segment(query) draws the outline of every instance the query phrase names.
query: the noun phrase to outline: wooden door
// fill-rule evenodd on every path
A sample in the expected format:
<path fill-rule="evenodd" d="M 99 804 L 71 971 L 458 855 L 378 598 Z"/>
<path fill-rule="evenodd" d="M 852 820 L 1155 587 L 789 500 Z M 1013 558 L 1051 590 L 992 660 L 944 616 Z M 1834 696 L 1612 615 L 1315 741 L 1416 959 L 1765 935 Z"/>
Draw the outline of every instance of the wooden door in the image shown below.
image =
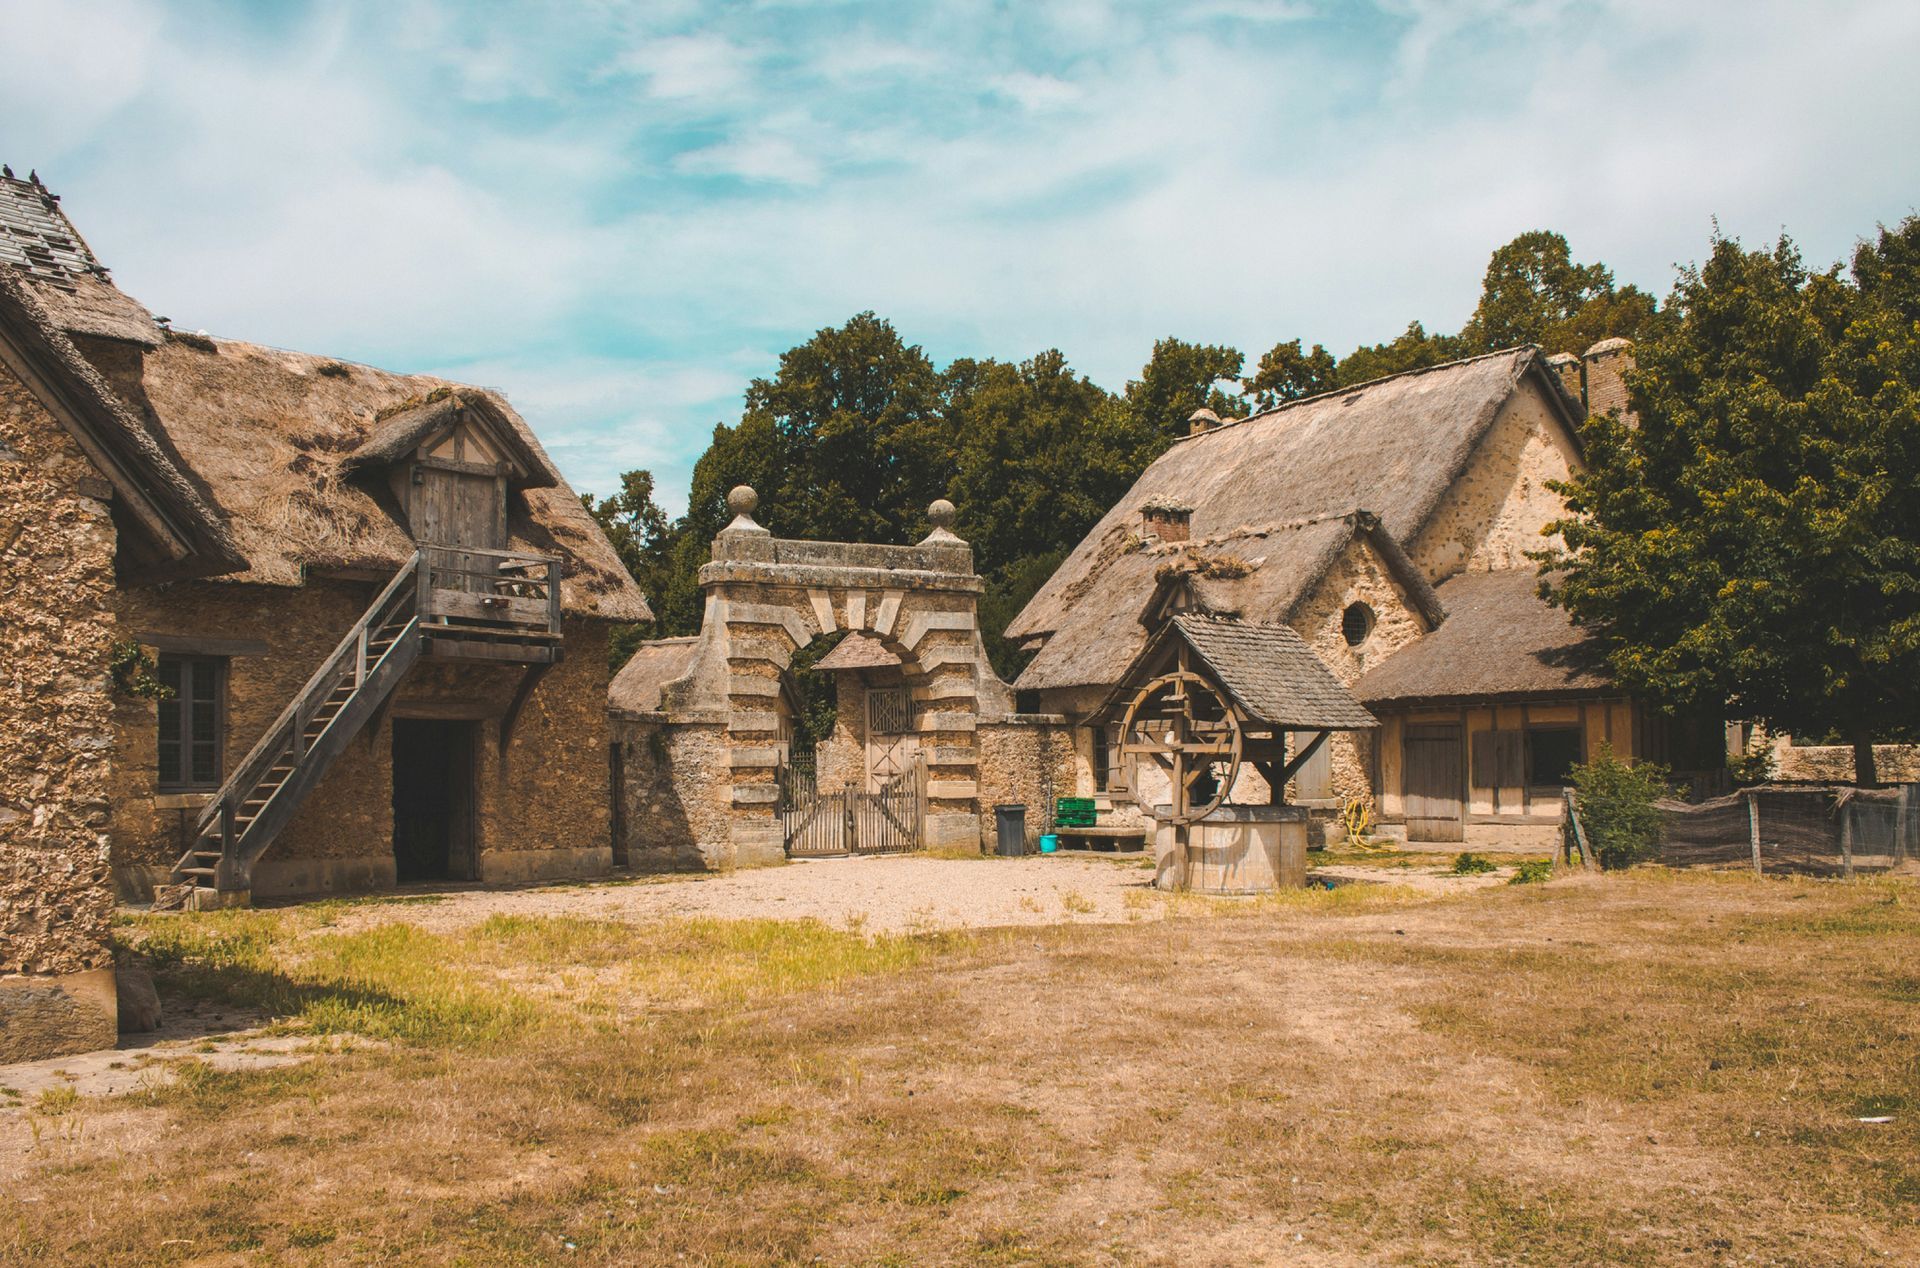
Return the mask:
<path fill-rule="evenodd" d="M 411 518 L 415 539 L 423 545 L 498 551 L 506 547 L 504 479 L 423 464 L 417 467 Z M 493 570 L 487 556 L 459 553 L 458 567 L 467 571 L 457 582 L 439 587 L 487 593 L 492 589 L 486 578 Z"/>
<path fill-rule="evenodd" d="M 1463 787 L 1464 754 L 1461 724 L 1410 725 L 1406 727 L 1404 768 L 1406 811 L 1410 841 L 1457 842 L 1464 840 Z"/>
<path fill-rule="evenodd" d="M 902 774 L 910 769 L 920 750 L 918 736 L 914 732 L 914 711 L 910 690 L 904 687 L 875 687 L 866 689 L 867 747 L 867 791 L 874 792 L 897 781 Z"/>

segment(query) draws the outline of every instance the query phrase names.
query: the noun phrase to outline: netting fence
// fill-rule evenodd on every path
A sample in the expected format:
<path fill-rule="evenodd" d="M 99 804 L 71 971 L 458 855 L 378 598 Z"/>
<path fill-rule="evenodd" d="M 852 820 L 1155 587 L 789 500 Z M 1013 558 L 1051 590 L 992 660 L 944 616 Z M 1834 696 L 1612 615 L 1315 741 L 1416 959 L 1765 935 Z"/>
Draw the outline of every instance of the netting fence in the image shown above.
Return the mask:
<path fill-rule="evenodd" d="M 1920 784 L 1907 784 L 1895 789 L 1867 790 L 1841 786 L 1764 786 L 1694 804 L 1671 801 L 1659 802 L 1663 823 L 1661 861 L 1673 866 L 1744 865 L 1761 872 L 1843 876 L 1892 870 L 1920 859 Z"/>

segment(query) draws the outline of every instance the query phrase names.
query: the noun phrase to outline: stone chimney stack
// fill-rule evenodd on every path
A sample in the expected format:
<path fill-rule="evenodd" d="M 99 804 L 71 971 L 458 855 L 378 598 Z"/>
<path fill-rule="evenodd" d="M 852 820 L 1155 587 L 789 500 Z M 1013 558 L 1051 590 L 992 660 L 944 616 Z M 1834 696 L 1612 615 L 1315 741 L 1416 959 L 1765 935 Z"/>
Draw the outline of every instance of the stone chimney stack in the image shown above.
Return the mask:
<path fill-rule="evenodd" d="M 1198 435 L 1219 427 L 1222 421 L 1216 413 L 1210 409 L 1202 407 L 1193 412 L 1189 417 L 1190 435 Z"/>
<path fill-rule="evenodd" d="M 1583 359 L 1586 407 L 1590 414 L 1616 413 L 1631 424 L 1636 420 L 1629 406 L 1623 375 L 1634 366 L 1631 340 L 1617 337 L 1599 341 L 1587 350 Z"/>
<path fill-rule="evenodd" d="M 1545 359 L 1546 368 L 1552 373 L 1572 401 L 1584 403 L 1584 385 L 1581 358 L 1569 353 L 1555 353 Z"/>
<path fill-rule="evenodd" d="M 1185 542 L 1191 538 L 1191 508 L 1167 500 L 1153 499 L 1142 505 L 1142 535 L 1170 543 Z"/>

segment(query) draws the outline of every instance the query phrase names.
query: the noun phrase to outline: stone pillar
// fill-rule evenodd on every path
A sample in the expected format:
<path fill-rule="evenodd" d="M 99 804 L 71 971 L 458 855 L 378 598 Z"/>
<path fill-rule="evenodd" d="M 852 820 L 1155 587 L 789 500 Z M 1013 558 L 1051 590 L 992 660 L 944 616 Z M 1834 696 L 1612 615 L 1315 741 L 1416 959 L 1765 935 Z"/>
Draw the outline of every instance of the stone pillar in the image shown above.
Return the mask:
<path fill-rule="evenodd" d="M 1588 349 L 1583 359 L 1587 408 L 1590 414 L 1617 414 L 1630 424 L 1636 421 L 1630 407 L 1624 376 L 1634 365 L 1631 341 L 1617 337 L 1599 341 Z"/>

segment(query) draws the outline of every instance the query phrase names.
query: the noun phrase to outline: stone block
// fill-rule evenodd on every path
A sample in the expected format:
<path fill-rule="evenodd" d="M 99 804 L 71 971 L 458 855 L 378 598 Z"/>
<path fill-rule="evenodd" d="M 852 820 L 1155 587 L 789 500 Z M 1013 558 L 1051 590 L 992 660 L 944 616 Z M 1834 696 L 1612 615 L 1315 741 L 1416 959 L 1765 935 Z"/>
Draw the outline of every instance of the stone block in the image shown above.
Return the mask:
<path fill-rule="evenodd" d="M 780 763 L 780 754 L 778 749 L 773 747 L 750 747 L 736 746 L 731 749 L 729 757 L 729 765 L 735 769 L 768 769 L 777 768 Z"/>
<path fill-rule="evenodd" d="M 0 1065 L 112 1048 L 118 1036 L 118 1007 L 114 971 L 111 967 L 57 975 L 0 975 Z"/>
<path fill-rule="evenodd" d="M 778 786 L 771 783 L 736 784 L 732 788 L 732 803 L 736 806 L 767 806 L 777 804 L 780 796 Z"/>

